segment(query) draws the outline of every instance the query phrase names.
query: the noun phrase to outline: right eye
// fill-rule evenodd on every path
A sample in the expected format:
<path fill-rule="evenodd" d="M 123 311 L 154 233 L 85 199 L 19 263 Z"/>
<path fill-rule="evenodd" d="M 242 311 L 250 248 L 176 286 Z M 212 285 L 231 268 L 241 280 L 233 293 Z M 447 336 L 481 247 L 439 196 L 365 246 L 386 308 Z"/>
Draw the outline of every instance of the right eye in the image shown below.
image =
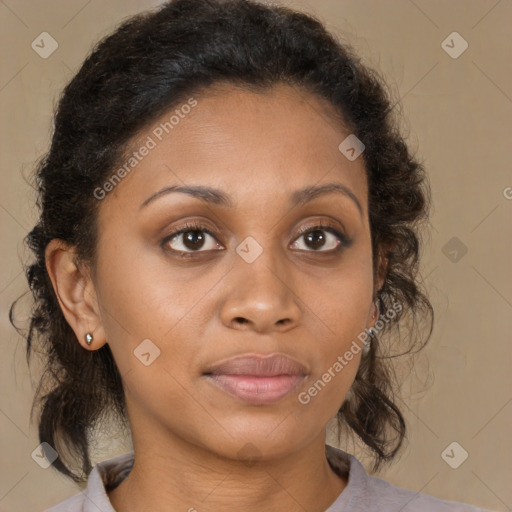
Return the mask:
<path fill-rule="evenodd" d="M 175 231 L 166 236 L 162 241 L 162 246 L 180 254 L 192 254 L 198 252 L 203 252 L 211 250 L 219 250 L 223 248 L 216 240 L 215 236 L 206 226 L 198 224 L 190 223 Z M 208 237 L 213 239 L 208 245 Z M 204 249 L 205 244 L 210 246 Z"/>

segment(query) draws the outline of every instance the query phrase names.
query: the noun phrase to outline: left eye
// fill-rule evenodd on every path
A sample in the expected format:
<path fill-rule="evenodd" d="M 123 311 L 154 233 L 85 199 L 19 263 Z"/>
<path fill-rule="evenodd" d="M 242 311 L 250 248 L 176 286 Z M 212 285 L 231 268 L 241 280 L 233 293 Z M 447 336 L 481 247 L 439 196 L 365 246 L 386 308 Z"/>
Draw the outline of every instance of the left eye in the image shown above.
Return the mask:
<path fill-rule="evenodd" d="M 293 248 L 310 252 L 324 252 L 334 250 L 343 243 L 343 236 L 335 230 L 331 228 L 324 228 L 319 226 L 310 229 L 301 234 L 292 245 Z M 310 247 L 313 247 L 313 251 L 308 251 L 308 249 L 302 249 L 301 247 L 297 247 L 298 242 L 296 241 L 304 239 Z M 321 251 L 317 251 L 318 248 L 324 249 Z M 328 248 L 324 248 L 327 244 Z"/>

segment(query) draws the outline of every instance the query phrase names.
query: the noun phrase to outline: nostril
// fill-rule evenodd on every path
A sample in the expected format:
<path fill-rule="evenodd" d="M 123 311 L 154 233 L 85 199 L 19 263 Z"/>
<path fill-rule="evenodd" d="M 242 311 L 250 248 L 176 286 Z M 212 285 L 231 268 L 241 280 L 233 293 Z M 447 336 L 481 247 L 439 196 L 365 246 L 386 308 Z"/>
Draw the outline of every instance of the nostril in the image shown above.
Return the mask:
<path fill-rule="evenodd" d="M 248 320 L 242 317 L 236 317 L 235 320 L 236 322 L 243 323 L 247 323 Z"/>

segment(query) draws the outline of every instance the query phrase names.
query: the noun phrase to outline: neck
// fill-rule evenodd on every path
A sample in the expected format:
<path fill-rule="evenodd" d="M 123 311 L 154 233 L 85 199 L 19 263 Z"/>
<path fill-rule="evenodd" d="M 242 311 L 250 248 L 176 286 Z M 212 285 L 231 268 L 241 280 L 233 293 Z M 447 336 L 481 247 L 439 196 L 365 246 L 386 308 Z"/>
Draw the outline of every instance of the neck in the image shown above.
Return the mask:
<path fill-rule="evenodd" d="M 276 510 L 322 512 L 328 508 L 346 486 L 346 479 L 337 475 L 330 466 L 325 455 L 325 433 L 321 434 L 313 442 L 297 451 L 279 459 L 251 462 L 228 459 L 219 456 L 198 446 L 177 440 L 170 445 L 168 450 L 162 449 L 162 445 L 154 442 L 137 444 L 134 439 L 135 460 L 132 471 L 121 484 L 109 493 L 109 498 L 116 512 L 131 512 L 181 510 L 205 512 L 223 511 L 227 512 L 243 510 L 249 512 L 265 510 Z"/>

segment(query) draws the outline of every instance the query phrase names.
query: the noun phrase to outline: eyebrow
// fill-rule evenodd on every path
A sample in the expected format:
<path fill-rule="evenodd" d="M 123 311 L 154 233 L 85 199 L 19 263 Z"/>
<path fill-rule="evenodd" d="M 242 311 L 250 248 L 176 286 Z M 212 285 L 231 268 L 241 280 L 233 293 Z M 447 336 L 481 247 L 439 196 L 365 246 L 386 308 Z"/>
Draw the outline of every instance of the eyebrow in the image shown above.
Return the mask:
<path fill-rule="evenodd" d="M 164 188 L 153 194 L 142 203 L 139 209 L 142 209 L 157 199 L 170 193 L 182 193 L 190 195 L 204 202 L 230 208 L 234 208 L 234 203 L 230 196 L 218 189 L 201 185 L 190 185 L 184 186 L 176 185 L 172 185 Z M 303 205 L 320 196 L 330 193 L 339 193 L 351 199 L 357 207 L 362 218 L 363 212 L 361 204 L 357 197 L 349 188 L 342 184 L 333 182 L 318 186 L 308 186 L 293 192 L 291 196 L 290 202 L 292 206 Z"/>

